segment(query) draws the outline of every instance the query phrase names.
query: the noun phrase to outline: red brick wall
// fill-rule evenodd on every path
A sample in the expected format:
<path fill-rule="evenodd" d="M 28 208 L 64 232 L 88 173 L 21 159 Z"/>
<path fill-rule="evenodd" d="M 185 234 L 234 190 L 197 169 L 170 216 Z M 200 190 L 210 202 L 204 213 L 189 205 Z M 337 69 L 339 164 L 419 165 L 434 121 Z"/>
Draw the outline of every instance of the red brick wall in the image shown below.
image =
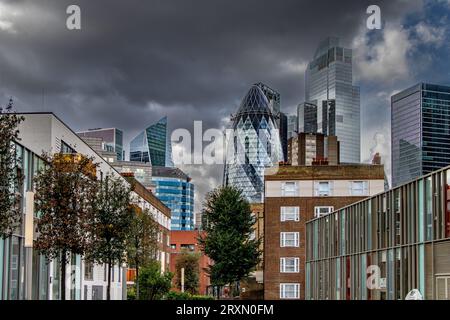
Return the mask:
<path fill-rule="evenodd" d="M 199 261 L 200 274 L 199 275 L 199 294 L 205 295 L 207 293 L 207 289 L 210 284 L 209 276 L 207 274 L 205 270 L 211 262 L 209 258 L 202 253 L 198 244 L 197 238 L 200 236 L 201 232 L 196 230 L 192 231 L 171 231 L 171 244 L 176 245 L 176 249 L 171 249 L 170 266 L 170 271 L 174 273 L 174 277 L 173 282 L 174 289 L 176 289 L 177 277 L 180 277 L 176 273 L 176 262 L 178 254 L 181 252 L 181 244 L 193 244 L 195 249 L 194 248 L 194 252 L 199 252 L 201 255 Z"/>
<path fill-rule="evenodd" d="M 351 204 L 357 201 L 364 199 L 366 197 L 306 197 L 302 198 L 298 197 L 281 197 L 279 198 L 265 198 L 264 227 L 265 232 L 264 243 L 264 298 L 267 300 L 275 300 L 279 299 L 279 283 L 288 282 L 300 283 L 300 299 L 305 299 L 305 258 L 306 222 L 314 218 L 314 206 L 333 206 L 335 210 Z M 300 232 L 299 248 L 280 248 L 280 232 Z M 280 273 L 280 257 L 300 257 L 299 273 Z M 280 222 L 280 211 L 282 206 L 298 206 L 300 209 L 300 221 L 296 222 L 292 221 L 284 222 Z"/>

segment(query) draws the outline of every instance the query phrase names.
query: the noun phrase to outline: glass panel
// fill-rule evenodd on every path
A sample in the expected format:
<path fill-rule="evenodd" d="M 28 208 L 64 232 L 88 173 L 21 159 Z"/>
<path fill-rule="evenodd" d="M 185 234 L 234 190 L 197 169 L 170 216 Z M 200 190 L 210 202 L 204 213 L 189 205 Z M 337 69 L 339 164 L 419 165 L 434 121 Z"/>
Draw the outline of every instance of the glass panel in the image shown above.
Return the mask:
<path fill-rule="evenodd" d="M 424 238 L 424 194 L 423 181 L 421 178 L 418 183 L 418 213 L 419 227 L 418 225 L 419 231 L 419 235 L 418 233 L 419 238 L 419 242 L 423 242 Z"/>

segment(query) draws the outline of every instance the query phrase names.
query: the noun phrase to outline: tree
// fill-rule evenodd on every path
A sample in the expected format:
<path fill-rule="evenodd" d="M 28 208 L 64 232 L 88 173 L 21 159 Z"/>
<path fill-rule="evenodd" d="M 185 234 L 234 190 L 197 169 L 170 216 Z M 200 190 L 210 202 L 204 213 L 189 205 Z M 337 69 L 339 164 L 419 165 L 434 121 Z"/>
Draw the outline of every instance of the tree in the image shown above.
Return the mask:
<path fill-rule="evenodd" d="M 158 241 L 159 225 L 151 215 L 148 209 L 143 210 L 137 206 L 133 206 L 134 212 L 131 223 L 130 231 L 127 238 L 127 258 L 128 264 L 136 269 L 136 279 L 139 279 L 139 271 L 140 267 L 149 263 L 156 255 L 158 247 Z M 139 300 L 139 281 L 136 281 L 136 299 Z"/>
<path fill-rule="evenodd" d="M 35 245 L 36 249 L 50 260 L 55 259 L 60 262 L 61 284 L 61 299 L 66 300 L 66 266 L 69 260 L 69 254 L 74 254 L 84 255 L 89 245 L 89 224 L 93 217 L 97 186 L 96 171 L 97 165 L 93 163 L 93 159 L 77 154 L 57 154 L 50 156 L 43 154 L 47 166 L 37 174 L 34 180 L 35 184 L 35 192 L 36 209 L 39 214 L 37 225 L 38 236 Z"/>
<path fill-rule="evenodd" d="M 205 226 L 205 234 L 198 239 L 203 252 L 213 260 L 215 264 L 208 266 L 208 271 L 213 285 L 220 286 L 228 284 L 236 283 L 245 278 L 253 271 L 260 260 L 259 239 L 251 239 L 251 235 L 253 231 L 254 220 L 249 203 L 242 195 L 241 191 L 231 186 L 225 186 L 216 189 L 207 194 L 204 206 L 203 214 L 209 223 Z"/>
<path fill-rule="evenodd" d="M 20 205 L 21 196 L 19 192 L 19 188 L 23 180 L 23 175 L 21 171 L 17 166 L 17 159 L 16 154 L 15 141 L 19 141 L 19 132 L 17 128 L 20 123 L 25 118 L 12 112 L 13 106 L 13 101 L 11 98 L 6 108 L 0 108 L 0 237 L 5 238 L 11 235 L 20 224 L 22 215 Z"/>
<path fill-rule="evenodd" d="M 180 289 L 181 287 L 181 269 L 184 268 L 184 287 L 186 291 L 194 295 L 198 293 L 199 281 L 199 261 L 200 255 L 194 252 L 190 252 L 183 250 L 177 257 L 176 264 L 177 280 L 177 284 Z"/>
<path fill-rule="evenodd" d="M 111 278 L 112 268 L 115 264 L 119 264 L 126 261 L 126 242 L 130 229 L 133 216 L 133 211 L 131 205 L 131 191 L 130 187 L 126 186 L 122 179 L 108 174 L 101 183 L 95 204 L 93 219 L 90 226 L 91 244 L 86 255 L 86 260 L 90 260 L 99 263 L 106 263 L 108 268 L 107 300 L 110 300 Z"/>
<path fill-rule="evenodd" d="M 160 266 L 159 262 L 153 260 L 148 264 L 142 268 L 141 272 L 137 280 L 139 283 L 140 298 L 144 300 L 157 300 L 162 298 L 169 293 L 171 286 L 173 275 L 172 273 L 168 272 L 161 273 Z"/>

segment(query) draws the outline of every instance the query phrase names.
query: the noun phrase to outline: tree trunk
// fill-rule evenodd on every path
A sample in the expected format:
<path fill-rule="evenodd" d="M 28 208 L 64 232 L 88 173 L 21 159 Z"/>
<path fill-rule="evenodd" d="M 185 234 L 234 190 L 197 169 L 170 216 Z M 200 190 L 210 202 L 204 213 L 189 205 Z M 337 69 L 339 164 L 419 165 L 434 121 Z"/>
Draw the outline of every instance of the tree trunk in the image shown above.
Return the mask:
<path fill-rule="evenodd" d="M 61 290 L 60 295 L 61 293 L 60 300 L 66 300 L 66 273 L 67 255 L 66 250 L 63 250 L 61 254 L 60 269 L 61 274 L 60 278 L 61 281 L 60 286 Z"/>
<path fill-rule="evenodd" d="M 109 301 L 111 297 L 110 298 L 111 284 L 111 272 L 112 268 L 111 263 L 112 265 L 111 259 L 109 259 L 108 264 L 108 276 L 107 293 L 107 300 Z"/>
<path fill-rule="evenodd" d="M 136 285 L 136 300 L 139 300 L 139 265 L 137 262 L 135 266 L 136 268 L 136 279 L 135 277 Z"/>

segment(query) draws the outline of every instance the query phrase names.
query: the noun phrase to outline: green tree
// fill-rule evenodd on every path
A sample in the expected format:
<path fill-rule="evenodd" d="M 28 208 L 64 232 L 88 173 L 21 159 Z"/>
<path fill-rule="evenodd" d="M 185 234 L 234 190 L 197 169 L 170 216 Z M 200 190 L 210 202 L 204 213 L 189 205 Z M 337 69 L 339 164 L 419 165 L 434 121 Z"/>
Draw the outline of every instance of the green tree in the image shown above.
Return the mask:
<path fill-rule="evenodd" d="M 125 185 L 123 179 L 108 174 L 101 182 L 95 204 L 95 208 L 93 218 L 90 225 L 91 244 L 86 255 L 86 259 L 94 262 L 107 264 L 108 268 L 107 291 L 107 300 L 110 300 L 111 278 L 112 268 L 115 264 L 119 264 L 126 261 L 126 241 L 130 230 L 134 212 L 131 205 L 131 190 L 129 186 Z"/>
<path fill-rule="evenodd" d="M 161 273 L 160 266 L 159 262 L 153 260 L 140 270 L 141 272 L 137 280 L 139 283 L 140 299 L 145 300 L 160 300 L 169 293 L 171 287 L 173 275 L 172 273 L 168 272 Z"/>
<path fill-rule="evenodd" d="M 21 196 L 19 190 L 23 180 L 23 175 L 21 171 L 17 166 L 17 160 L 15 141 L 19 141 L 19 132 L 17 128 L 20 123 L 24 118 L 12 112 L 14 100 L 10 99 L 8 105 L 4 108 L 0 108 L 0 237 L 5 238 L 11 235 L 20 224 L 22 215 L 20 205 Z"/>
<path fill-rule="evenodd" d="M 36 209 L 39 213 L 39 219 L 37 223 L 38 236 L 34 247 L 49 259 L 55 259 L 60 263 L 61 285 L 61 299 L 65 301 L 66 266 L 71 255 L 84 255 L 89 245 L 89 223 L 93 217 L 97 188 L 96 170 L 97 165 L 93 163 L 93 159 L 75 154 L 57 154 L 50 156 L 43 154 L 47 166 L 37 174 L 34 180 L 35 184 L 35 192 Z"/>
<path fill-rule="evenodd" d="M 184 287 L 186 291 L 192 294 L 197 294 L 199 285 L 199 260 L 200 256 L 199 253 L 191 252 L 184 250 L 177 256 L 176 263 L 176 273 L 177 285 L 181 290 L 181 269 L 184 268 Z"/>
<path fill-rule="evenodd" d="M 212 285 L 221 286 L 236 283 L 245 278 L 252 272 L 260 261 L 260 252 L 259 247 L 260 243 L 260 239 L 251 239 L 251 235 L 254 230 L 253 226 L 255 221 L 251 211 L 250 204 L 243 196 L 240 190 L 230 186 L 220 187 L 208 193 L 204 205 L 203 214 L 208 222 L 205 227 L 205 235 L 201 236 L 199 240 L 201 246 L 204 253 L 214 261 L 214 264 L 209 266 L 208 271 L 210 275 Z"/>
<path fill-rule="evenodd" d="M 149 263 L 156 255 L 158 248 L 158 234 L 160 230 L 159 225 L 152 216 L 148 209 L 143 210 L 137 206 L 133 206 L 134 213 L 132 218 L 130 231 L 127 237 L 127 259 L 128 265 L 136 269 L 136 279 L 138 279 L 140 267 Z M 139 281 L 136 281 L 136 299 L 139 300 Z"/>

